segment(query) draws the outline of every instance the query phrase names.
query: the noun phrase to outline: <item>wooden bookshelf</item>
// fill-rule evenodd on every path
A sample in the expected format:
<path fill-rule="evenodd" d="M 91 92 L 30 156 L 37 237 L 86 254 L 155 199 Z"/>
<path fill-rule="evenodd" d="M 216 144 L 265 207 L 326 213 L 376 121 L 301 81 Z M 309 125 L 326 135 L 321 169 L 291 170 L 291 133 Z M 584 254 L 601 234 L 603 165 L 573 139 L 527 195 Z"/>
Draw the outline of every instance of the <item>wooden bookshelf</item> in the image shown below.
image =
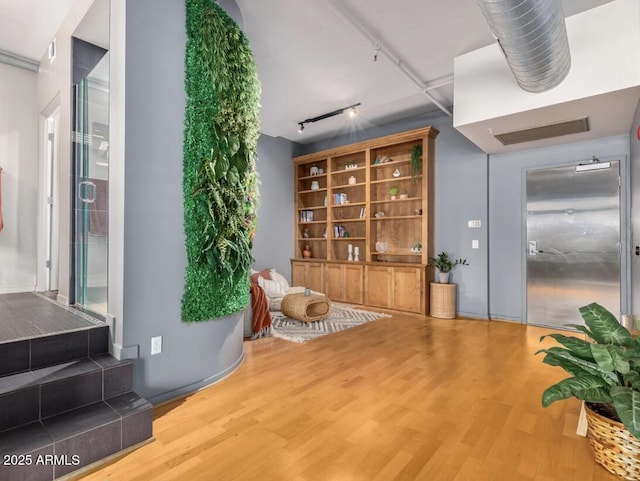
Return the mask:
<path fill-rule="evenodd" d="M 438 131 L 432 127 L 418 129 L 294 158 L 295 182 L 295 251 L 292 260 L 292 281 L 294 285 L 324 285 L 323 289 L 331 298 L 381 307 L 424 313 L 428 312 L 428 286 L 434 274 L 426 268 L 429 256 L 433 255 L 433 218 L 435 141 Z M 422 146 L 422 170 L 412 173 L 411 151 L 417 145 Z M 304 259 L 302 253 L 306 244 L 312 249 L 312 258 Z M 356 249 L 359 253 L 359 262 L 349 261 L 349 250 L 353 256 Z M 393 199 L 391 195 L 391 186 L 398 186 L 399 194 Z M 421 251 L 414 250 L 417 243 L 423 247 Z"/>

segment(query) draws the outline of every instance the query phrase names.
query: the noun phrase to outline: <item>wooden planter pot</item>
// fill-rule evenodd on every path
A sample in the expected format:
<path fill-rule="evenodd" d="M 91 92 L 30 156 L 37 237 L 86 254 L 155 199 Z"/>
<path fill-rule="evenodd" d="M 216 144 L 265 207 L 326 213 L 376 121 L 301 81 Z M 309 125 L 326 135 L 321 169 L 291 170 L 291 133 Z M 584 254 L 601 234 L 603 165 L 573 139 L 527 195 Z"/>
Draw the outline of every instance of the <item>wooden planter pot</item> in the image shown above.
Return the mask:
<path fill-rule="evenodd" d="M 640 480 L 640 441 L 627 430 L 622 423 L 614 421 L 595 412 L 585 403 L 588 428 L 587 436 L 595 456 L 595 460 L 608 471 L 626 480 Z"/>

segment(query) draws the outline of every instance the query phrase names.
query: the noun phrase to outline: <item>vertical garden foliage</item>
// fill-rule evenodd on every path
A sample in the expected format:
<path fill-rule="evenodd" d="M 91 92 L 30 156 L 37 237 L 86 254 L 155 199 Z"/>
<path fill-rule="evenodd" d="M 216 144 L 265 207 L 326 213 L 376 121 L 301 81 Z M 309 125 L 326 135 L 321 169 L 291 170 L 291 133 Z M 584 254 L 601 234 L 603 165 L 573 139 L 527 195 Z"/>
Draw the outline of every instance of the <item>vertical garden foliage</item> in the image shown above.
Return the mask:
<path fill-rule="evenodd" d="M 243 309 L 249 302 L 248 270 L 252 261 L 251 248 L 256 225 L 257 181 L 255 162 L 259 129 L 259 103 L 260 89 L 252 53 L 245 35 L 228 15 L 212 0 L 186 0 L 187 43 L 185 57 L 185 82 L 186 102 L 183 159 L 184 228 L 186 240 L 187 264 L 181 312 L 182 321 L 191 322 L 222 317 Z"/>

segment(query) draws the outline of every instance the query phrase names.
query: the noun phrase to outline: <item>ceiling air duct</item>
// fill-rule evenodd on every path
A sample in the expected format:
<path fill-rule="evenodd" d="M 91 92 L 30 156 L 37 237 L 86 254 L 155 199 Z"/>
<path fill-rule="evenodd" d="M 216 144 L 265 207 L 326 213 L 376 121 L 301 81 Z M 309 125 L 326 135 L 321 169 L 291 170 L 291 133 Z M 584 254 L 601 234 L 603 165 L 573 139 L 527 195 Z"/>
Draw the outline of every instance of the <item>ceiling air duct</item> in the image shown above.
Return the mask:
<path fill-rule="evenodd" d="M 519 86 L 526 91 L 536 93 L 547 91 L 560 84 L 569 72 L 571 62 L 565 22 L 560 0 L 477 0 Z"/>

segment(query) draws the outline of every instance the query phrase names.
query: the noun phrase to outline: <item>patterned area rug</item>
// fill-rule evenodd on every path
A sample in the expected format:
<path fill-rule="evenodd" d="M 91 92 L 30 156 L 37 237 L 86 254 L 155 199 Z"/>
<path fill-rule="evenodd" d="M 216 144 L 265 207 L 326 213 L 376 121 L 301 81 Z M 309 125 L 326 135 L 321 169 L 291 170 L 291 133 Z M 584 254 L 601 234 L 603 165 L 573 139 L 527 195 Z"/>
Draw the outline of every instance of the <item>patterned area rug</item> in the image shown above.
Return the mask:
<path fill-rule="evenodd" d="M 312 322 L 308 322 L 300 321 L 286 317 L 280 312 L 272 312 L 272 335 L 290 341 L 300 343 L 376 320 L 382 318 L 391 316 L 386 314 L 375 312 L 356 309 L 346 306 L 333 303 L 329 316 L 324 320 Z"/>

